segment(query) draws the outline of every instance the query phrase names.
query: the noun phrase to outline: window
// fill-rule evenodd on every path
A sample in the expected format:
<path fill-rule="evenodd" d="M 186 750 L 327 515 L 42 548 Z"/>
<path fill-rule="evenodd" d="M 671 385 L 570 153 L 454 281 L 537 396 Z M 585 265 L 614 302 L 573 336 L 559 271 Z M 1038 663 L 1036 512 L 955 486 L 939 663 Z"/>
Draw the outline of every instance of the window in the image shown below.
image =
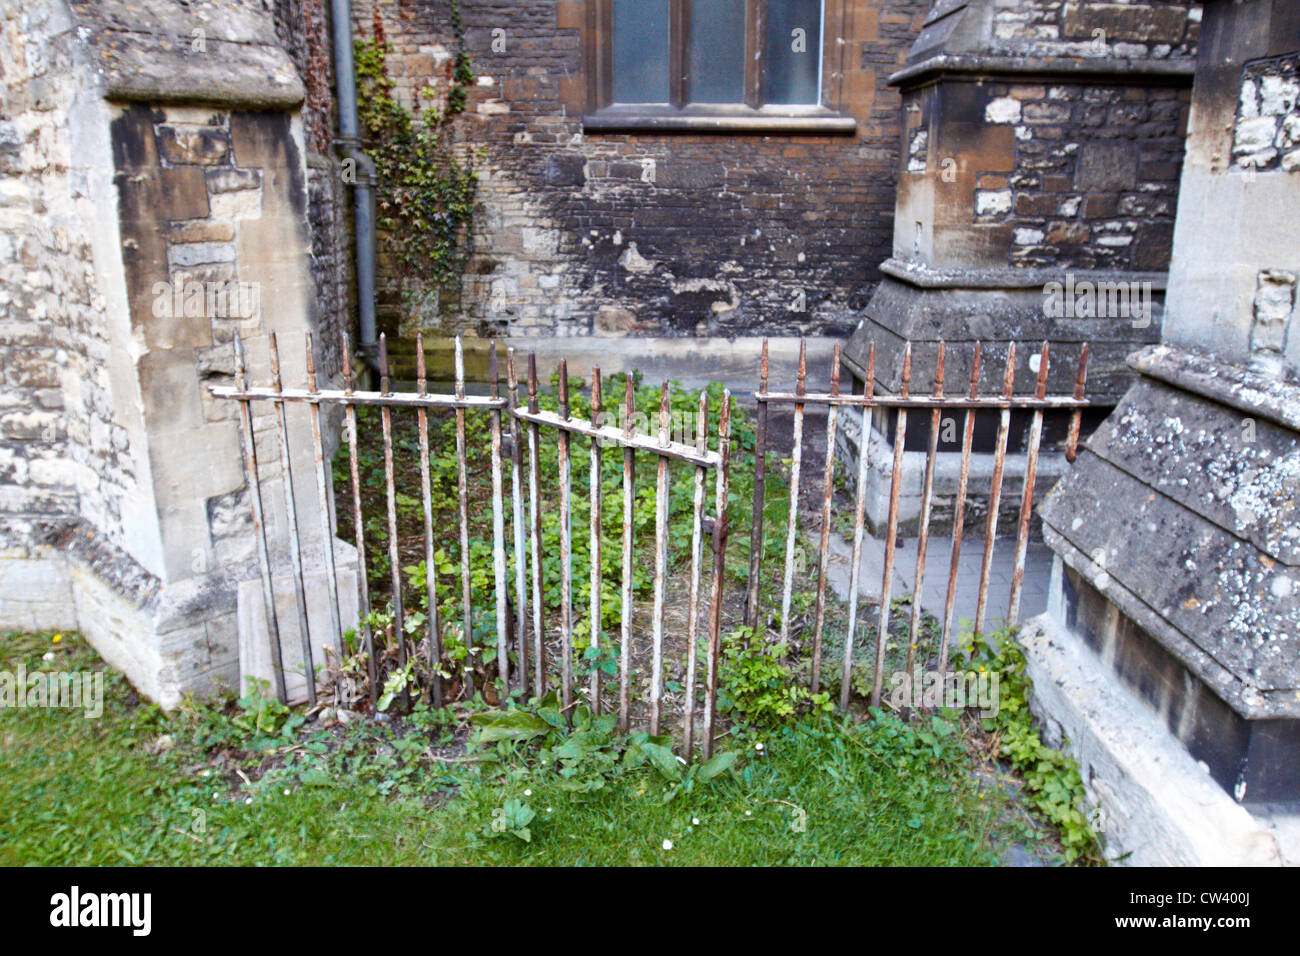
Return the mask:
<path fill-rule="evenodd" d="M 597 130 L 787 131 L 852 132 L 855 120 L 824 105 L 823 74 L 825 5 L 839 6 L 842 0 L 659 0 L 595 0 L 590 5 L 588 46 L 591 110 L 585 120 L 587 128 Z"/>

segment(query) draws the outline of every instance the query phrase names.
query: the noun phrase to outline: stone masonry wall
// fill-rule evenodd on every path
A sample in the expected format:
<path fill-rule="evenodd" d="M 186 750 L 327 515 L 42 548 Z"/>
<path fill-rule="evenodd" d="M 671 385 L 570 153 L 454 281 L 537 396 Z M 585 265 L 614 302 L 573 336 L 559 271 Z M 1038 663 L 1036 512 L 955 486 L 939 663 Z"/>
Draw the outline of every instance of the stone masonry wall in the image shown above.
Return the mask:
<path fill-rule="evenodd" d="M 981 170 L 976 195 L 976 223 L 1003 223 L 1012 230 L 1010 265 L 1036 267 L 1058 265 L 1070 268 L 1160 272 L 1168 268 L 1190 90 L 1165 87 L 1126 87 L 1074 83 L 996 84 L 987 87 L 992 98 L 984 110 L 987 122 L 1014 126 L 1015 164 L 1010 174 Z"/>
<path fill-rule="evenodd" d="M 899 65 L 931 4 L 928 0 L 849 0 L 825 23 L 830 46 L 843 37 L 844 63 L 826 57 L 827 98 L 858 119 L 857 135 L 633 135 L 584 133 L 581 118 L 587 106 L 583 48 L 586 5 L 579 0 L 522 4 L 488 0 L 464 0 L 461 6 L 478 83 L 460 123 L 466 151 L 482 150 L 474 258 L 463 288 L 461 311 L 450 323 L 407 303 L 391 277 L 381 290 L 380 325 L 392 333 L 402 326 L 516 335 L 657 335 L 832 334 L 849 330 L 880 277 L 876 267 L 890 253 L 899 97 L 885 82 Z M 357 0 L 353 6 L 354 28 L 373 37 L 376 17 L 394 48 L 389 71 L 409 104 L 422 86 L 444 87 L 451 57 L 448 3 L 399 0 Z"/>
<path fill-rule="evenodd" d="M 72 64 L 73 30 L 60 1 L 36 0 L 21 5 L 6 4 L 0 23 L 0 73 L 4 75 L 0 104 L 0 366 L 3 370 L 3 394 L 0 398 L 0 518 L 9 547 L 48 534 L 51 526 L 80 517 L 117 546 L 124 542 L 121 502 L 138 482 L 122 421 L 115 419 L 107 362 L 110 346 L 107 309 L 99 284 L 87 214 L 90 185 L 74 159 L 68 115 L 78 88 Z"/>

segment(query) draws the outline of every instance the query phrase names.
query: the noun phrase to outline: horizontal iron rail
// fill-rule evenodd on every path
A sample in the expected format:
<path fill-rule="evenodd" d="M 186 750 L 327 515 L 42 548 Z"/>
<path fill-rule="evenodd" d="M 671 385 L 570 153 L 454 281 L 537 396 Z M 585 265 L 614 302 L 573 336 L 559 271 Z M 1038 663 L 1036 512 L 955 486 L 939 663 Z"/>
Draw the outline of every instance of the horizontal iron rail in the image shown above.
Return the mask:
<path fill-rule="evenodd" d="M 540 411 L 534 412 L 516 409 L 514 415 L 524 421 L 586 436 L 596 438 L 613 446 L 643 451 L 706 468 L 713 468 L 720 465 L 721 457 L 718 452 L 710 451 L 699 452 L 695 447 L 673 442 L 662 443 L 655 437 L 633 432 L 629 434 L 622 428 L 612 425 L 596 426 L 585 420 L 574 418 L 566 418 L 556 413 Z"/>
<path fill-rule="evenodd" d="M 210 386 L 210 392 L 214 397 L 245 401 L 270 401 L 299 402 L 311 404 L 348 404 L 362 406 L 379 406 L 420 408 L 505 409 L 508 404 L 507 399 L 482 396 L 458 396 L 413 392 L 375 392 L 328 390 L 312 391 L 297 389 L 278 390 L 264 387 L 240 388 L 225 386 Z"/>
<path fill-rule="evenodd" d="M 946 408 L 999 410 L 1007 408 L 1080 409 L 1090 407 L 1091 401 L 1065 396 L 1039 397 L 1030 396 L 1004 398 L 996 397 L 973 398 L 962 396 L 881 396 L 814 394 L 801 395 L 787 392 L 756 393 L 755 400 L 762 403 L 803 404 L 822 404 L 840 406 L 864 406 L 929 410 Z"/>

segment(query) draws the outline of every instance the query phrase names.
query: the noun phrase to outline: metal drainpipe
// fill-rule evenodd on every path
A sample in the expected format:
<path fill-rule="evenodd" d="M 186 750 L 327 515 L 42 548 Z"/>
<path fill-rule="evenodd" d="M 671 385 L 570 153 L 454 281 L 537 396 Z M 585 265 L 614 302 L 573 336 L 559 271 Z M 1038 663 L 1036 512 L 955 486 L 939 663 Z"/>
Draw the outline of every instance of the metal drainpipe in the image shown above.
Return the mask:
<path fill-rule="evenodd" d="M 361 148 L 353 51 L 350 0 L 330 0 L 340 133 L 335 143 L 340 155 L 355 162 L 354 213 L 356 241 L 356 276 L 359 313 L 359 349 L 362 359 L 371 367 L 376 366 L 378 354 L 375 306 L 375 224 L 374 207 L 375 165 Z"/>

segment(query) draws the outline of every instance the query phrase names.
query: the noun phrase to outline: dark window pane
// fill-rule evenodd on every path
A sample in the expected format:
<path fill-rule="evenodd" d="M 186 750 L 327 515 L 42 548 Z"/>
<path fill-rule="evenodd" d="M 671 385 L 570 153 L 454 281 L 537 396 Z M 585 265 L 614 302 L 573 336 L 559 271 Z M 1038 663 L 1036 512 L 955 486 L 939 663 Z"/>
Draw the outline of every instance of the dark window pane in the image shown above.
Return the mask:
<path fill-rule="evenodd" d="M 821 30 L 822 0 L 768 0 L 767 10 L 765 103 L 774 104 L 797 104 L 814 105 L 820 102 Z"/>
<path fill-rule="evenodd" d="M 612 92 L 614 102 L 621 103 L 667 103 L 669 98 L 669 0 L 613 0 Z"/>
<path fill-rule="evenodd" d="M 697 103 L 740 103 L 744 100 L 746 0 L 693 0 L 690 6 L 691 13 L 689 58 L 690 100 Z"/>

